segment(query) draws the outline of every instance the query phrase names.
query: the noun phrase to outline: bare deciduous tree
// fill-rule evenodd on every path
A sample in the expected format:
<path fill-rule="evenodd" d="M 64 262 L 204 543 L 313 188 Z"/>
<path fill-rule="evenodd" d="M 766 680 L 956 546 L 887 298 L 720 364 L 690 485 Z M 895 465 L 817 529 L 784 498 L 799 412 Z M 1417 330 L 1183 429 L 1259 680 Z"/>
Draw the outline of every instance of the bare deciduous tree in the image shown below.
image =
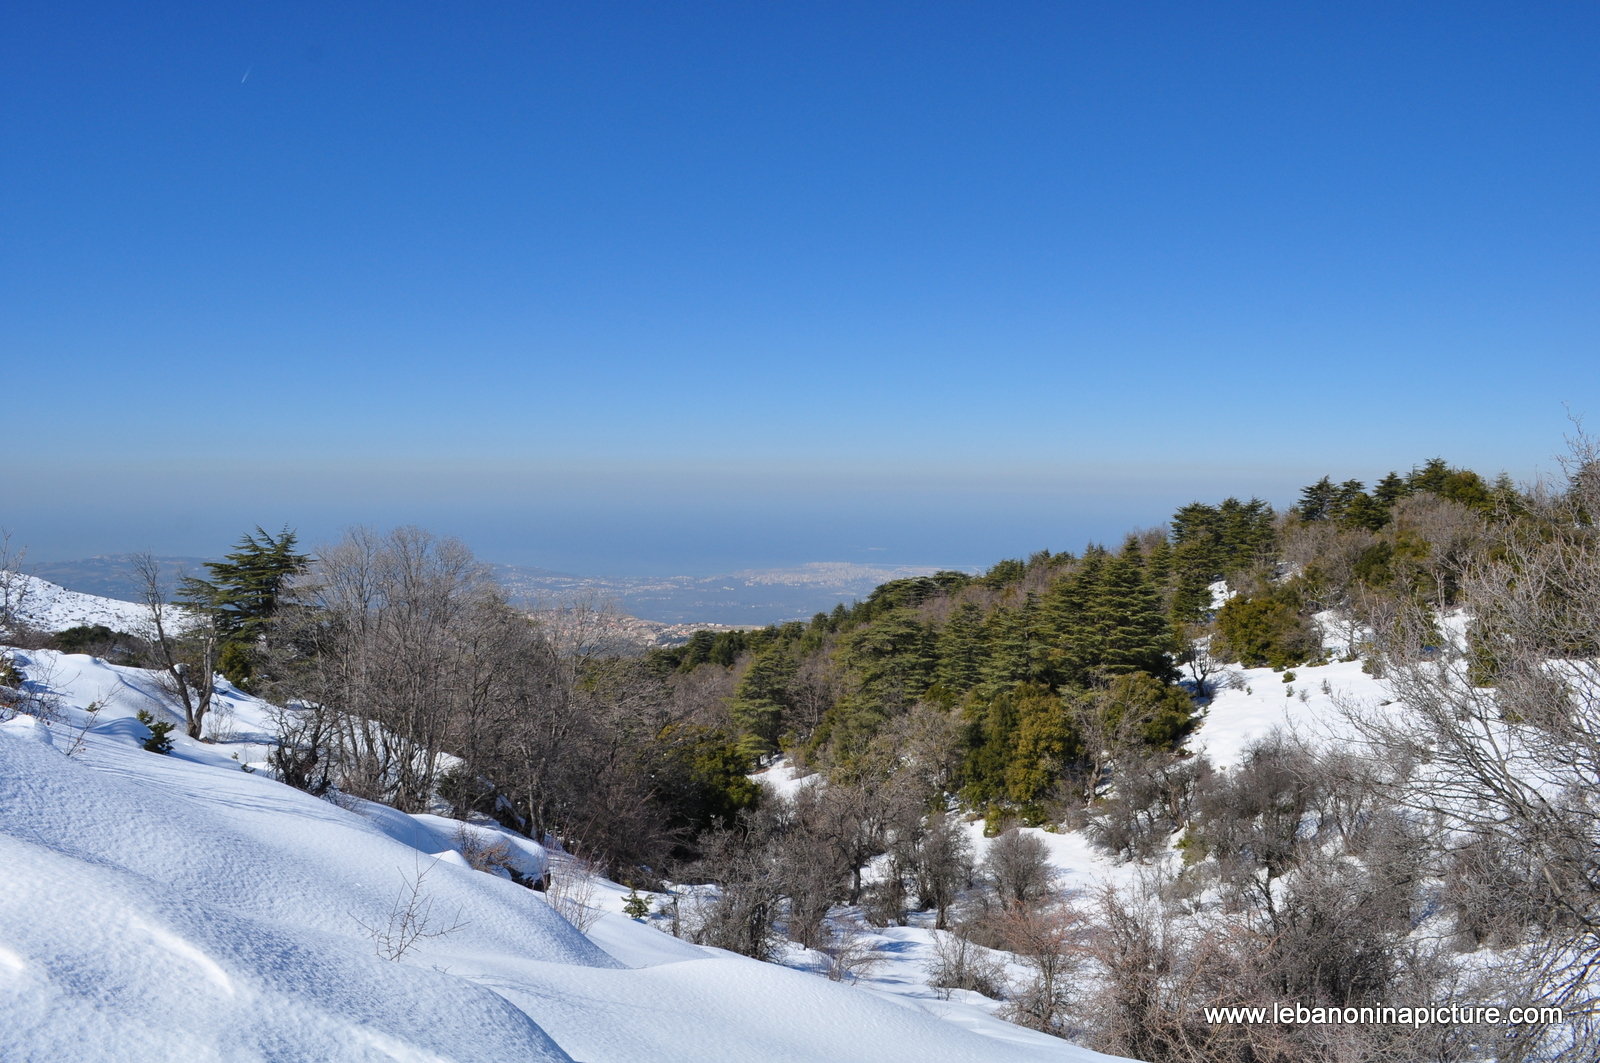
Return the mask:
<path fill-rule="evenodd" d="M 213 700 L 218 636 L 215 618 L 203 609 L 185 609 L 171 604 L 169 587 L 162 576 L 159 562 L 147 551 L 133 558 L 134 571 L 139 582 L 141 598 L 148 612 L 146 640 L 152 649 L 162 672 L 162 690 L 182 708 L 186 734 L 195 740 L 202 737 L 205 720 Z"/>
<path fill-rule="evenodd" d="M 1465 635 L 1457 637 L 1422 606 L 1406 603 L 1379 636 L 1384 673 L 1396 697 L 1389 707 L 1345 704 L 1346 714 L 1367 740 L 1373 757 L 1401 755 L 1415 765 L 1396 788 L 1396 799 L 1438 828 L 1437 844 L 1464 854 L 1456 866 L 1456 881 L 1477 895 L 1470 903 L 1522 906 L 1537 931 L 1516 955 L 1537 959 L 1524 973 L 1529 992 L 1541 992 L 1579 1015 L 1592 1015 L 1600 1000 L 1595 977 L 1600 958 L 1600 720 L 1600 461 L 1594 442 L 1580 436 L 1570 457 L 1566 489 L 1534 492 L 1530 519 L 1501 526 L 1496 550 L 1459 559 L 1453 577 L 1464 605 Z M 1589 1050 L 1597 1043 L 1595 1023 L 1586 1019 L 1578 1044 Z"/>
<path fill-rule="evenodd" d="M 0 529 L 0 637 L 14 639 L 25 625 L 28 603 L 33 591 L 32 579 L 21 568 L 26 555 L 26 548 L 13 548 L 11 540 L 12 534 L 9 530 Z"/>
<path fill-rule="evenodd" d="M 1033 907 L 1041 903 L 1050 895 L 1055 873 L 1048 860 L 1048 849 L 1039 838 L 1014 827 L 997 836 L 990 844 L 984 856 L 982 867 L 984 877 L 1004 911 L 1017 907 Z"/>
<path fill-rule="evenodd" d="M 1028 981 L 1011 988 L 1004 1015 L 1018 1024 L 1060 1036 L 1068 1032 L 1072 985 L 1075 972 L 1082 964 L 1086 926 L 1082 915 L 1064 902 L 1041 906 L 1014 905 L 1001 917 L 1000 930 L 1007 947 L 1030 969 Z"/>

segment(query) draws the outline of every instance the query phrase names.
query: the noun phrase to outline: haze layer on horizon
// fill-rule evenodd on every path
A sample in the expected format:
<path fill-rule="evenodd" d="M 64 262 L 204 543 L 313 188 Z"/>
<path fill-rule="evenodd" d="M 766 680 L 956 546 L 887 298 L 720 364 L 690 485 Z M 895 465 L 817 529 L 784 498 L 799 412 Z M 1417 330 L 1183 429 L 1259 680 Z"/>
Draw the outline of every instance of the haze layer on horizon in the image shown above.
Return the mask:
<path fill-rule="evenodd" d="M 269 9 L 64 4 L 14 12 L 0 44 L 0 127 L 8 145 L 0 204 L 0 351 L 7 397 L 0 523 L 42 560 L 138 550 L 214 557 L 251 526 L 293 526 L 314 543 L 350 524 L 414 523 L 463 538 L 487 559 L 588 573 L 712 573 L 823 560 L 974 567 L 1041 548 L 1070 549 L 1164 520 L 1183 502 L 1257 494 L 1281 506 L 1320 475 L 1368 480 L 1438 455 L 1489 474 L 1550 472 L 1571 412 L 1594 413 L 1600 333 L 1600 8 L 1417 5 L 677 5 L 275 5 Z"/>

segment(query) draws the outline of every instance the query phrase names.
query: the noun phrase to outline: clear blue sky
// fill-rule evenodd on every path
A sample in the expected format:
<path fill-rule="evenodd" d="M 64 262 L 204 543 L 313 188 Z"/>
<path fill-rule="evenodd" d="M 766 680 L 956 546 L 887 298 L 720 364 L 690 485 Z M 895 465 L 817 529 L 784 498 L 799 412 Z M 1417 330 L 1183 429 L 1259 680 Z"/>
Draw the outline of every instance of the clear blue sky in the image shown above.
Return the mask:
<path fill-rule="evenodd" d="M 492 559 L 599 573 L 696 572 L 824 559 L 970 565 L 1162 521 L 1175 504 L 1237 492 L 1287 502 L 1309 478 L 1371 477 L 1431 457 L 1527 477 L 1562 448 L 1566 409 L 1600 416 L 1600 8 L 1592 4 L 1118 4 L 12 4 L 0 36 L 0 381 L 4 391 L 0 521 L 41 560 L 134 549 L 215 555 L 251 524 L 293 524 L 314 541 L 353 521 L 413 521 L 459 535 Z"/>

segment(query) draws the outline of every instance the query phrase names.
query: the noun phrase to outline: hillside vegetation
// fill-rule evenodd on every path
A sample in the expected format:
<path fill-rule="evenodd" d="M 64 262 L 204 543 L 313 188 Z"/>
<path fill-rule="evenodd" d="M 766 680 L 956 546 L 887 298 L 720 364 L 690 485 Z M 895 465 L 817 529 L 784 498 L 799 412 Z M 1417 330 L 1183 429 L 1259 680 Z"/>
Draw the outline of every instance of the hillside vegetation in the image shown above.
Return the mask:
<path fill-rule="evenodd" d="M 1162 528 L 1131 532 L 1119 545 L 1001 560 L 981 575 L 949 571 L 887 582 L 857 603 L 757 631 L 699 632 L 680 648 L 639 653 L 611 641 L 605 615 L 579 605 L 535 620 L 514 609 L 464 545 L 407 527 L 383 535 L 360 529 L 304 558 L 290 533 L 249 535 L 209 579 L 185 581 L 183 623 L 133 638 L 89 629 L 36 637 L 63 650 L 95 644 L 156 666 L 191 737 L 203 735 L 214 670 L 279 706 L 269 766 L 277 779 L 312 793 L 362 798 L 416 814 L 445 810 L 560 844 L 619 881 L 658 894 L 664 927 L 681 937 L 767 960 L 805 949 L 845 978 L 860 961 L 859 928 L 929 927 L 939 945 L 929 984 L 987 999 L 1012 1022 L 1148 1061 L 1593 1058 L 1595 997 L 1587 958 L 1600 952 L 1600 672 L 1600 462 L 1580 439 L 1563 483 L 1520 488 L 1435 459 L 1372 485 L 1322 478 L 1281 514 L 1259 499 L 1187 504 Z M 1448 999 L 1551 1004 L 1566 1016 L 1510 1030 L 1492 1024 L 1222 1024 L 1204 1018 L 1206 1007 L 1374 1007 Z M 1247 685 L 1281 678 L 1285 704 L 1311 705 L 1302 673 L 1321 677 L 1317 733 L 1259 732 L 1217 766 L 1203 753 L 1211 708 Z M 1106 861 L 1143 869 L 1096 894 L 1065 889 L 1042 838 L 1075 831 Z M 1368 703 L 1331 687 L 1332 675 L 1356 675 L 1385 695 Z M 763 788 L 755 772 L 779 759 L 806 782 Z M 165 600 L 151 568 L 150 609 Z M 981 859 L 967 825 L 982 823 Z"/>

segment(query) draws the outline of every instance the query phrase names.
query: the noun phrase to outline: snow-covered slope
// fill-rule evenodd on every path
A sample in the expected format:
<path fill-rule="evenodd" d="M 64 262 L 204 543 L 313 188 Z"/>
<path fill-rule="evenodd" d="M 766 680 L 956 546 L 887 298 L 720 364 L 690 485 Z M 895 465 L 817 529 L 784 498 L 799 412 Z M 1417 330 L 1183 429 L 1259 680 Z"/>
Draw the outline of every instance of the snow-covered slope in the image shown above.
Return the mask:
<path fill-rule="evenodd" d="M 113 630 L 140 633 L 149 622 L 149 611 L 142 605 L 68 590 L 37 577 L 17 574 L 14 595 L 22 603 L 16 610 L 18 619 L 37 630 L 54 632 L 81 625 L 103 625 Z"/>
<path fill-rule="evenodd" d="M 260 757 L 271 710 L 239 691 L 224 690 L 232 727 L 213 745 L 178 738 L 171 757 L 144 752 L 134 712 L 160 701 L 148 674 L 83 657 L 38 651 L 17 654 L 18 665 L 54 699 L 51 724 L 20 716 L 0 730 L 0 1060 L 582 1060 L 591 1063 L 650 1060 L 1007 1061 L 1106 1058 L 1005 1024 L 942 1021 L 938 1001 L 895 1000 L 808 974 L 690 945 L 612 914 L 585 936 L 559 917 L 538 893 L 470 868 L 453 849 L 448 823 L 357 803 L 343 808 L 242 769 Z M 422 938 L 396 962 L 378 956 L 373 930 L 386 928 L 414 886 L 435 936 Z M 523 856 L 537 860 L 537 848 L 522 840 Z"/>

